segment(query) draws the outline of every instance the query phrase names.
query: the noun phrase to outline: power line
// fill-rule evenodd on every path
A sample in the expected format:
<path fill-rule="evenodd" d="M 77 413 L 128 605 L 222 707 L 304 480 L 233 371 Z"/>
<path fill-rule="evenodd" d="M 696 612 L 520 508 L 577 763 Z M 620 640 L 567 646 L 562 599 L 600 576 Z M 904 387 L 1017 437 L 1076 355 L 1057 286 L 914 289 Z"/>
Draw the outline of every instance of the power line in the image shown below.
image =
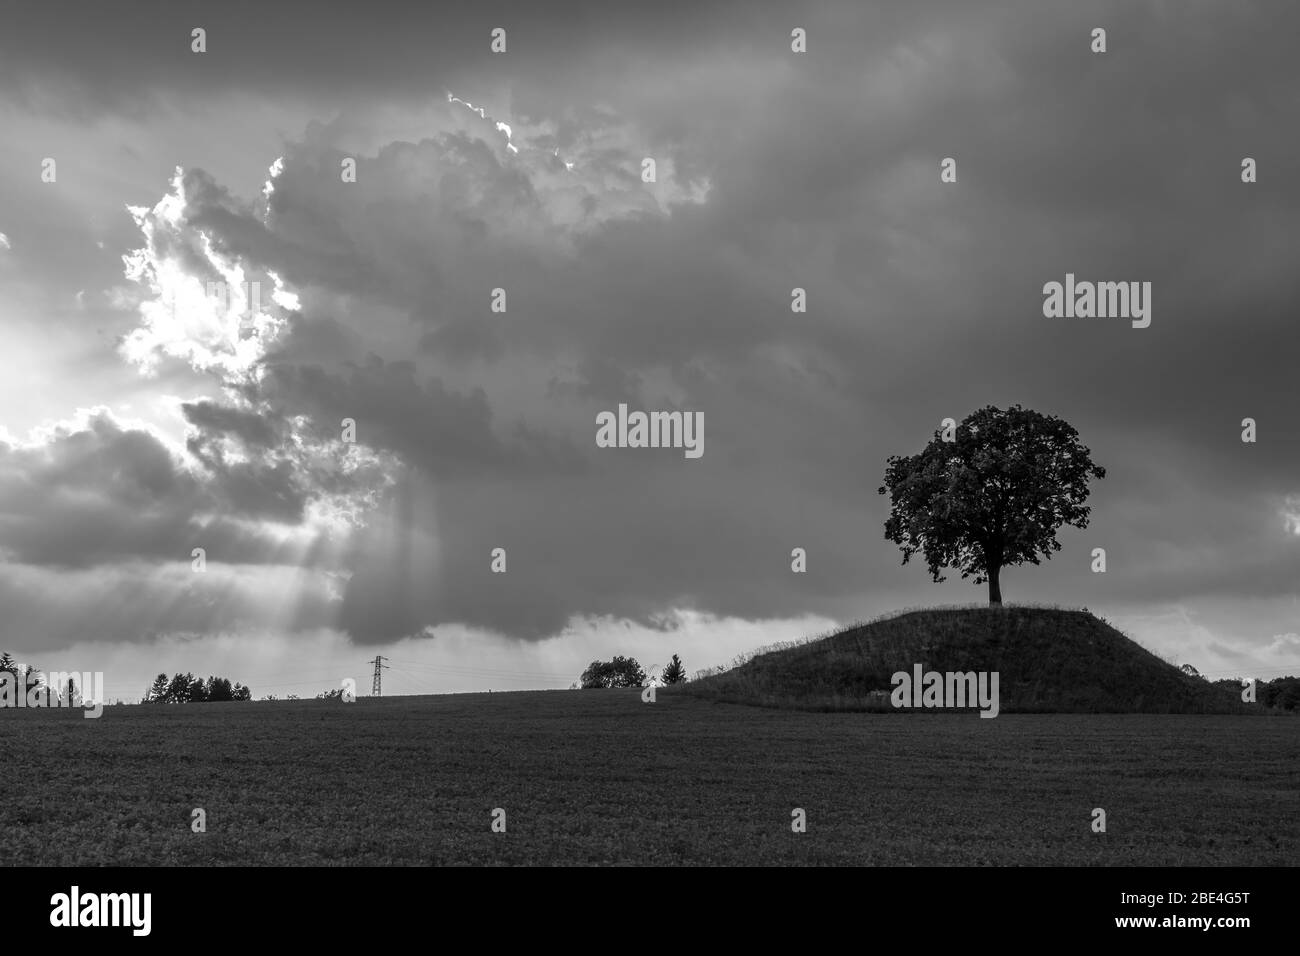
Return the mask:
<path fill-rule="evenodd" d="M 394 668 L 394 675 L 400 675 L 406 680 L 410 682 L 418 690 L 430 694 L 437 694 L 440 692 L 434 687 L 430 686 L 415 676 L 399 668 Z"/>
<path fill-rule="evenodd" d="M 552 677 L 563 678 L 568 676 L 568 672 L 554 672 L 534 671 L 519 669 L 498 669 L 473 666 L 432 664 L 424 662 L 405 661 L 393 660 L 396 664 L 444 672 L 460 672 L 478 675 L 516 675 L 522 677 Z"/>

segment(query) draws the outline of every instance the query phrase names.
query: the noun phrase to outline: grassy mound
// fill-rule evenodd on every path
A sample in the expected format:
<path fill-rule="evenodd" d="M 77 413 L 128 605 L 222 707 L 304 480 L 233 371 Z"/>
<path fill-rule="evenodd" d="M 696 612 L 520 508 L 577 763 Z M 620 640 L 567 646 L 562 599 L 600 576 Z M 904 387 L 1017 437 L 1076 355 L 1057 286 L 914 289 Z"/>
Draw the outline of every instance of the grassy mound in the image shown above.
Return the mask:
<path fill-rule="evenodd" d="M 732 669 L 706 676 L 686 685 L 687 692 L 721 701 L 806 710 L 894 710 L 889 701 L 892 674 L 922 665 L 927 672 L 998 672 L 1000 712 L 1127 713 L 1199 714 L 1261 712 L 1262 706 L 1241 704 L 1239 693 L 1187 674 L 1148 651 L 1105 622 L 1085 611 L 1016 606 L 920 610 L 850 628 L 822 639 L 761 653 Z"/>

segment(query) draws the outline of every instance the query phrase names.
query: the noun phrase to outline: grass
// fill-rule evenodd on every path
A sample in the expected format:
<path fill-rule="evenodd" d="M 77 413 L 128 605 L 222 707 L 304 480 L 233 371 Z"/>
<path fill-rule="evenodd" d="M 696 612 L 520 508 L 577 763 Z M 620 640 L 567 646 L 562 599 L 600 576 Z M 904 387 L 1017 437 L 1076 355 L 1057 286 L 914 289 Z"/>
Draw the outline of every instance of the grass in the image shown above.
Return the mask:
<path fill-rule="evenodd" d="M 655 704 L 642 703 L 637 691 L 560 691 L 357 700 L 111 707 L 96 721 L 68 711 L 0 711 L 7 777 L 0 813 L 0 863 L 89 865 L 362 864 L 889 864 L 1282 865 L 1300 860 L 1300 739 L 1293 718 L 1132 715 L 890 715 L 798 712 L 735 706 L 660 688 Z M 1108 832 L 1096 835 L 1090 828 L 1093 807 L 1107 810 Z M 200 806 L 207 813 L 207 833 L 191 833 L 191 811 Z M 808 832 L 791 833 L 791 809 L 806 809 Z M 491 833 L 491 810 L 507 811 L 507 833 Z"/>
<path fill-rule="evenodd" d="M 999 672 L 999 695 L 1001 712 L 1071 713 L 1258 714 L 1265 708 L 1243 704 L 1236 691 L 1187 675 L 1086 611 L 1027 606 L 946 608 L 912 611 L 849 628 L 817 640 L 780 646 L 689 684 L 691 693 L 720 701 L 809 710 L 893 710 L 887 697 L 895 671 L 912 672 L 914 663 L 939 672 Z"/>

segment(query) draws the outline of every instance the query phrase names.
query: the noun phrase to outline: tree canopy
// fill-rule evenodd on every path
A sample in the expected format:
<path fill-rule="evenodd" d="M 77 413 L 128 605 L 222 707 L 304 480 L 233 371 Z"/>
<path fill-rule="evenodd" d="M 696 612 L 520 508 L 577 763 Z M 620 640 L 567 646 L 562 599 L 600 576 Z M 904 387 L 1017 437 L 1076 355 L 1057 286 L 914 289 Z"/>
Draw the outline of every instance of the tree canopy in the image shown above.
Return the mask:
<path fill-rule="evenodd" d="M 1080 443 L 1077 431 L 1064 420 L 1015 405 L 1004 410 L 990 405 L 971 414 L 953 428 L 941 429 L 918 455 L 889 457 L 881 494 L 889 494 L 892 506 L 885 527 L 885 537 L 901 547 L 904 565 L 915 553 L 923 554 L 934 582 L 944 581 L 943 568 L 955 568 L 978 584 L 988 583 L 990 604 L 1001 604 L 1000 569 L 1025 562 L 1036 565 L 1062 548 L 1055 535 L 1062 525 L 1087 528 L 1090 510 L 1084 503 L 1089 496 L 1089 479 L 1105 477 L 1105 470 L 1092 462 L 1090 450 Z"/>
<path fill-rule="evenodd" d="M 616 656 L 609 662 L 593 661 L 583 673 L 580 680 L 582 688 L 615 688 L 640 687 L 645 685 L 647 678 L 640 664 L 633 658 Z"/>

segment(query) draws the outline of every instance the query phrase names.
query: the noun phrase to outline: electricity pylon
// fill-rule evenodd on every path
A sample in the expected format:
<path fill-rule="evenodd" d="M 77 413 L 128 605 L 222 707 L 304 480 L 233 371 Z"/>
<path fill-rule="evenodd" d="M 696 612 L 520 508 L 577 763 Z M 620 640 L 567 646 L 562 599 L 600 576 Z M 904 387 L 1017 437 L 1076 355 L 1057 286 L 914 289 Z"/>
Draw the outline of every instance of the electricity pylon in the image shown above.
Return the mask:
<path fill-rule="evenodd" d="M 381 663 L 388 658 L 377 655 L 373 661 L 374 669 L 372 684 L 372 696 L 378 697 L 382 695 L 381 668 L 388 668 L 388 665 Z"/>

